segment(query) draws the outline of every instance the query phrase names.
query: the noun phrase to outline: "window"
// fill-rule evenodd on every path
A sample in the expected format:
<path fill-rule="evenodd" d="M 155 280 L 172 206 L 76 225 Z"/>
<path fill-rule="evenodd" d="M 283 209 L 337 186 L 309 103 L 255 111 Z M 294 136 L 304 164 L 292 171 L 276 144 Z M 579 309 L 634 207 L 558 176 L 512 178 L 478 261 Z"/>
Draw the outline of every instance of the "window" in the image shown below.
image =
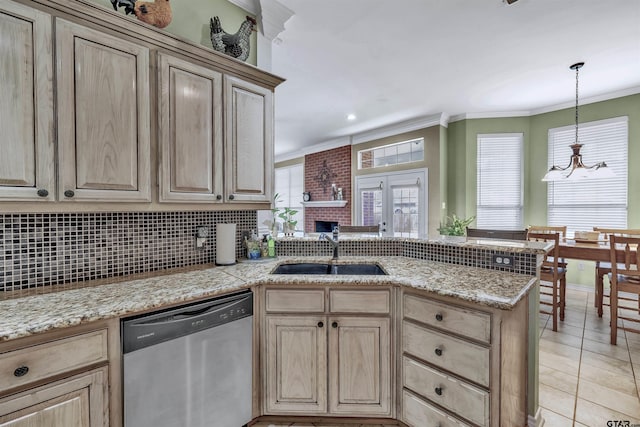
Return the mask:
<path fill-rule="evenodd" d="M 304 183 L 304 164 L 296 164 L 296 165 L 278 168 L 275 169 L 275 183 L 274 187 L 275 191 L 279 196 L 276 205 L 283 213 L 283 208 L 286 207 L 299 211 L 293 218 L 297 221 L 296 230 L 304 230 L 304 211 L 302 203 L 303 199 Z M 282 222 L 278 217 L 277 221 Z"/>
<path fill-rule="evenodd" d="M 610 228 L 627 228 L 628 158 L 628 117 L 610 119 L 580 124 L 578 137 L 583 146 L 580 152 L 587 167 L 603 160 L 616 173 L 615 177 L 605 179 L 573 181 L 554 181 L 548 183 L 548 225 L 566 225 L 568 229 L 567 234 L 572 237 L 575 231 L 590 231 L 594 226 Z M 575 126 L 550 129 L 548 135 L 549 165 L 560 165 L 564 167 L 569 161 L 572 152 L 569 146 L 575 142 Z"/>
<path fill-rule="evenodd" d="M 415 162 L 424 160 L 424 138 L 418 138 L 411 140 L 370 149 L 360 150 L 358 153 L 358 169 L 366 169 Z"/>
<path fill-rule="evenodd" d="M 518 132 L 513 134 L 478 134 L 477 139 L 477 207 L 476 220 L 477 228 L 500 229 L 510 230 L 523 229 L 523 134 Z"/>

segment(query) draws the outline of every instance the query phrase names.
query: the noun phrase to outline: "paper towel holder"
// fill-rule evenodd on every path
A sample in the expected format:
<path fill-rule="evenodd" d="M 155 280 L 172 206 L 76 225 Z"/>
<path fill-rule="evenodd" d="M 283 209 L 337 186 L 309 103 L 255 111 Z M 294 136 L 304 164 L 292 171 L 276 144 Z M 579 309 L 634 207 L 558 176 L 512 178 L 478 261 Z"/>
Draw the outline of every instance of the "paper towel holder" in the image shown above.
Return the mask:
<path fill-rule="evenodd" d="M 206 242 L 207 239 L 209 235 L 209 228 L 206 226 L 199 226 L 196 230 L 196 248 L 202 248 Z"/>

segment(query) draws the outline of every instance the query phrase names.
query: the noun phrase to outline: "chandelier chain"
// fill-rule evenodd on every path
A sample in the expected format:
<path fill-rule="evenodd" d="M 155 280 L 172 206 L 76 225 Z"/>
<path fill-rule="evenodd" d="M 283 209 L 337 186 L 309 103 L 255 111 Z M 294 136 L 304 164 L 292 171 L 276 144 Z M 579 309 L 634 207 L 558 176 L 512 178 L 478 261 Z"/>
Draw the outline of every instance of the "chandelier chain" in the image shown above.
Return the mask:
<path fill-rule="evenodd" d="M 575 143 L 578 144 L 578 116 L 579 118 L 578 109 L 579 109 L 578 102 L 578 92 L 579 68 L 581 67 L 576 67 L 576 86 L 575 90 L 576 96 L 575 119 Z"/>

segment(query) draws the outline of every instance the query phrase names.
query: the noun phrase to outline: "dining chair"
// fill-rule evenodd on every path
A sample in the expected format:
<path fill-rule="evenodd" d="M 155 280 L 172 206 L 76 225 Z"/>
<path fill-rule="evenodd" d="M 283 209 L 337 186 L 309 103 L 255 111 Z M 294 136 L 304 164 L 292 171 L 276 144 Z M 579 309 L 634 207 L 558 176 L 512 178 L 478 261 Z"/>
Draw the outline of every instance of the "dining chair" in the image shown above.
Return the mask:
<path fill-rule="evenodd" d="M 602 318 L 603 310 L 604 300 L 604 276 L 608 275 L 611 271 L 611 263 L 607 261 L 597 261 L 595 268 L 595 298 L 594 305 L 597 309 L 598 316 Z M 623 229 L 609 228 L 593 227 L 593 231 L 599 232 L 602 236 L 604 241 L 608 241 L 611 235 L 632 237 L 635 236 L 640 236 L 640 229 Z M 621 299 L 628 299 L 624 297 L 618 297 Z M 640 300 L 639 303 L 638 301 L 640 311 Z"/>
<path fill-rule="evenodd" d="M 527 229 L 519 230 L 509 230 L 487 229 L 472 228 L 466 227 L 466 233 L 467 237 L 480 238 L 487 238 L 509 240 L 527 240 Z"/>
<path fill-rule="evenodd" d="M 620 304 L 620 292 L 630 293 L 635 294 L 640 300 L 640 258 L 638 250 L 640 243 L 640 236 L 633 237 L 619 236 L 611 234 L 609 239 L 610 249 L 611 271 L 609 275 L 611 286 L 610 298 L 611 328 L 611 344 L 616 345 L 618 329 L 640 333 L 640 329 L 635 329 L 627 326 L 627 322 L 640 322 L 636 309 Z M 630 317 L 621 315 L 621 310 L 631 310 L 635 312 L 635 317 Z M 617 251 L 624 250 L 624 262 L 617 262 Z M 623 326 L 618 326 L 618 319 L 623 319 Z"/>
<path fill-rule="evenodd" d="M 557 331 L 558 319 L 564 320 L 566 291 L 566 266 L 561 263 L 559 259 L 559 251 L 560 233 L 543 232 L 539 233 L 529 231 L 527 237 L 529 241 L 536 241 L 553 242 L 554 246 L 550 250 L 542 264 L 540 270 L 540 313 L 552 315 L 553 331 Z M 542 309 L 542 305 L 551 306 L 551 312 Z M 543 295 L 551 298 L 551 300 L 543 299 Z M 548 286 L 545 282 L 551 283 Z"/>

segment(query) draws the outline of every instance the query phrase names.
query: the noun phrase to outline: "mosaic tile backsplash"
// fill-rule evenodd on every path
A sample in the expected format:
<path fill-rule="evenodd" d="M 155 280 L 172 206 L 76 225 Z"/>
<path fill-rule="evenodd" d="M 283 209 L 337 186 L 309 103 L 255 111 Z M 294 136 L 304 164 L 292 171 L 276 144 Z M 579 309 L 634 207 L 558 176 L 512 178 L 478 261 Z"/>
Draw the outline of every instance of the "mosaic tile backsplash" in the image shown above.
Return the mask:
<path fill-rule="evenodd" d="M 236 258 L 244 257 L 244 249 L 240 242 L 241 231 L 256 228 L 256 211 L 217 211 L 213 212 L 164 212 L 25 214 L 0 214 L 0 291 L 6 291 L 86 280 L 90 280 L 215 262 L 215 223 L 237 223 L 236 246 Z M 209 238 L 203 248 L 195 248 L 196 229 L 199 225 L 209 227 Z"/>

